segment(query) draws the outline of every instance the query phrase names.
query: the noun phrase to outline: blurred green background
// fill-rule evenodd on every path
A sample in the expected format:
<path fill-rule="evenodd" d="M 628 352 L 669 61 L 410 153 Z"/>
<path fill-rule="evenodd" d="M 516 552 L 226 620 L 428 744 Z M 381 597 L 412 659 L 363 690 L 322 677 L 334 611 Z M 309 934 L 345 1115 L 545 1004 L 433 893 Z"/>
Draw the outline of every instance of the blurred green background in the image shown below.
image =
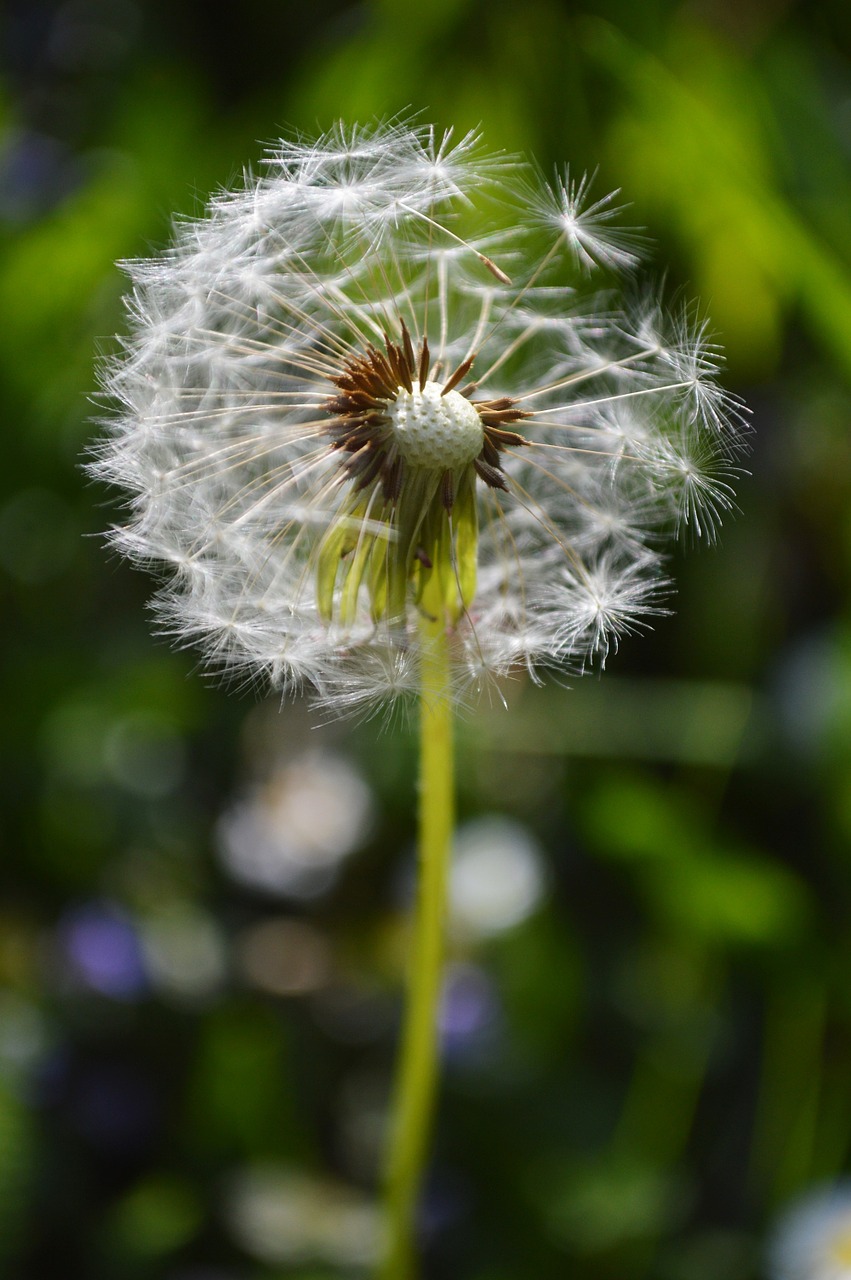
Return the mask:
<path fill-rule="evenodd" d="M 412 877 L 414 743 L 407 727 L 313 725 L 304 708 L 217 689 L 148 630 L 148 581 L 105 554 L 98 534 L 115 514 L 114 497 L 84 480 L 79 464 L 92 430 L 93 359 L 122 327 L 120 258 L 148 254 L 167 243 L 171 212 L 195 213 L 280 131 L 413 109 L 442 126 L 482 126 L 488 144 L 600 171 L 599 190 L 619 186 L 655 243 L 651 272 L 704 303 L 729 354 L 728 384 L 753 406 L 756 436 L 737 516 L 715 548 L 676 556 L 676 614 L 622 647 L 603 678 L 539 690 L 517 683 L 510 712 L 482 709 L 460 727 L 459 823 L 440 1116 L 422 1222 L 430 1280 L 742 1280 L 764 1274 L 763 1242 L 777 1213 L 809 1187 L 840 1177 L 851 1161 L 851 19 L 847 1 L 499 0 L 244 1 L 221 11 L 196 0 L 7 0 L 0 16 L 0 405 L 5 453 L 0 482 L 0 581 L 3 598 L 4 809 L 0 909 L 0 1274 L 25 1280 L 279 1280 L 360 1277 L 374 1249 L 373 1191 L 398 1020 L 404 912 Z"/>

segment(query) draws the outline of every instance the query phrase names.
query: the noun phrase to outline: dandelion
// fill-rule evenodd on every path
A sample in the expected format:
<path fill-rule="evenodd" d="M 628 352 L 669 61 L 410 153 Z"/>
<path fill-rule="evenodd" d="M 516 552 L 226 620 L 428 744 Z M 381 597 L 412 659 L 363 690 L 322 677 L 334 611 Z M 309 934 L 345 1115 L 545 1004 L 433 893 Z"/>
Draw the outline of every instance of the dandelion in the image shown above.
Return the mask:
<path fill-rule="evenodd" d="M 307 685 L 330 710 L 366 709 L 420 687 L 424 617 L 445 620 L 454 696 L 515 670 L 586 664 L 657 608 L 663 579 L 657 534 L 678 523 L 709 534 L 731 504 L 730 459 L 740 415 L 716 380 L 719 358 L 702 325 L 643 304 L 618 310 L 611 271 L 636 265 L 634 242 L 612 226 L 612 198 L 591 200 L 587 183 L 559 177 L 549 188 L 515 159 L 485 155 L 473 134 L 454 141 L 429 129 L 387 125 L 371 129 L 339 127 L 315 142 L 284 142 L 268 156 L 264 176 L 214 198 L 205 218 L 182 224 L 163 258 L 129 263 L 131 331 L 123 358 L 106 369 L 106 390 L 119 406 L 95 469 L 133 495 L 131 523 L 112 532 L 114 544 L 136 561 L 173 570 L 156 603 L 163 625 L 182 641 L 198 642 L 213 664 L 294 690 Z M 586 275 L 597 264 L 609 271 L 607 292 L 588 295 Z"/>
<path fill-rule="evenodd" d="M 367 712 L 413 694 L 422 705 L 421 880 L 389 1191 L 390 1245 L 387 1275 L 403 1276 L 410 1264 L 410 1226 L 434 1090 L 434 1028 L 452 798 L 452 704 L 518 670 L 583 669 L 658 611 L 665 582 L 661 542 L 673 528 L 710 536 L 729 507 L 742 413 L 716 380 L 721 360 L 702 323 L 688 309 L 667 317 L 656 303 L 638 302 L 632 280 L 641 240 L 617 227 L 615 196 L 595 197 L 589 182 L 558 173 L 552 184 L 516 157 L 486 153 L 479 138 L 392 121 L 369 127 L 338 126 L 316 140 L 283 141 L 268 154 L 261 175 L 213 198 L 204 217 L 178 225 L 171 249 L 159 259 L 131 262 L 130 330 L 121 357 L 105 368 L 104 388 L 117 406 L 93 469 L 130 494 L 131 516 L 110 538 L 132 561 L 169 570 L 156 603 L 160 624 L 180 642 L 199 644 L 212 666 L 294 692 L 305 688 L 329 712 Z M 623 274 L 630 278 L 627 304 L 616 290 Z"/>

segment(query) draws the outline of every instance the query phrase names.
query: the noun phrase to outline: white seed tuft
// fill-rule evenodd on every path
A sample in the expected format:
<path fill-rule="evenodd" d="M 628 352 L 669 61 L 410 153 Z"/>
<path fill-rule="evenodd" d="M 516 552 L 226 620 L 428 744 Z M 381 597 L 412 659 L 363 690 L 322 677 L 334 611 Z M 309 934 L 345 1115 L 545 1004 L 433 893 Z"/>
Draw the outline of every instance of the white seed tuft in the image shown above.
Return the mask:
<path fill-rule="evenodd" d="M 446 607 L 457 697 L 514 671 L 600 663 L 623 636 L 660 611 L 663 539 L 677 530 L 710 537 L 730 507 L 743 411 L 718 382 L 720 357 L 703 320 L 688 308 L 671 317 L 657 300 L 618 306 L 618 277 L 627 276 L 626 296 L 634 299 L 641 238 L 618 229 L 614 197 L 589 198 L 589 183 L 561 172 L 552 186 L 521 159 L 485 153 L 478 139 L 396 121 L 370 126 L 338 125 L 319 138 L 281 141 L 261 175 L 213 198 L 204 217 L 178 224 L 171 247 L 160 258 L 127 264 L 132 283 L 123 352 L 101 375 L 113 409 L 91 471 L 127 494 L 127 522 L 110 534 L 114 546 L 144 568 L 164 567 L 168 579 L 156 602 L 163 627 L 181 643 L 200 644 L 214 666 L 294 692 L 309 687 L 326 709 L 365 714 L 417 688 L 424 592 L 438 581 Z M 589 277 L 606 272 L 605 294 Z M 456 391 L 467 369 L 475 386 Z"/>

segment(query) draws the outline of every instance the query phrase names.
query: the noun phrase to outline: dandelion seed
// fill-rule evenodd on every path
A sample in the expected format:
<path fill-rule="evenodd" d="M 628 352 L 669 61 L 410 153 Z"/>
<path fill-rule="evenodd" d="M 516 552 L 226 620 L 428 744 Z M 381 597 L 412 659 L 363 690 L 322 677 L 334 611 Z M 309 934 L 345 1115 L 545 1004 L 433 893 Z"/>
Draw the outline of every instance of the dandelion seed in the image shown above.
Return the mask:
<path fill-rule="evenodd" d="M 612 192 L 592 201 L 589 196 L 593 179 L 584 174 L 578 181 L 572 178 L 567 167 L 562 177 L 557 174 L 554 185 L 543 184 L 533 192 L 532 205 L 545 222 L 557 230 L 572 254 L 576 264 L 587 273 L 599 266 L 608 266 L 626 271 L 639 264 L 641 237 L 637 232 L 613 225 L 623 209 L 615 203 L 619 192 Z"/>
<path fill-rule="evenodd" d="M 741 416 L 735 401 L 716 384 L 719 357 L 702 324 L 682 313 L 667 320 L 656 303 L 629 314 L 588 294 L 588 274 L 634 268 L 637 242 L 614 226 L 614 197 L 589 200 L 587 181 L 564 178 L 549 188 L 518 160 L 483 153 L 478 137 L 392 123 L 368 127 L 340 125 L 317 140 L 283 141 L 269 154 L 263 175 L 212 199 L 206 217 L 178 225 L 171 249 L 159 259 L 131 262 L 130 330 L 122 356 L 106 367 L 103 386 L 117 406 L 93 469 L 131 494 L 131 519 L 111 532 L 114 544 L 136 562 L 172 570 L 157 602 L 160 621 L 181 642 L 199 642 L 212 664 L 296 690 L 308 685 L 331 710 L 365 710 L 418 681 L 418 620 L 428 609 L 442 611 L 450 633 L 454 683 L 458 693 L 522 666 L 534 672 L 553 664 L 582 667 L 659 606 L 660 536 L 678 523 L 711 535 L 731 500 L 729 481 Z M 535 185 L 519 225 L 495 227 L 489 215 Z"/>

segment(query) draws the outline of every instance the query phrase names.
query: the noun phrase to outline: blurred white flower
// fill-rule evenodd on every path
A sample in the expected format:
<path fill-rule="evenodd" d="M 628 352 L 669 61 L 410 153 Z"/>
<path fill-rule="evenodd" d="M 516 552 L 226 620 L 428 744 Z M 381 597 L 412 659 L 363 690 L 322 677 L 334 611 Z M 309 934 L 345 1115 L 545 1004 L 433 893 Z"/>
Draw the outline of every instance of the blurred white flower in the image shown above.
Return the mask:
<path fill-rule="evenodd" d="M 450 909 L 452 926 L 459 932 L 477 937 L 496 935 L 518 925 L 537 908 L 547 889 L 546 865 L 540 849 L 528 829 L 515 821 L 496 815 L 489 815 L 464 824 L 455 835 L 450 887 Z"/>
<path fill-rule="evenodd" d="M 168 996 L 179 1002 L 203 1001 L 214 995 L 220 988 L 227 974 L 227 948 L 222 932 L 212 916 L 191 902 L 171 899 L 158 907 L 142 921 L 141 935 L 147 969 L 154 984 Z"/>
<path fill-rule="evenodd" d="M 771 1280 L 851 1280 L 851 1182 L 846 1181 L 818 1188 L 797 1201 L 780 1218 L 769 1242 L 768 1271 Z"/>
<path fill-rule="evenodd" d="M 37 1066 L 50 1049 L 53 1038 L 46 1018 L 39 1008 L 33 1003 L 7 987 L 0 987 L 0 1077 L 16 1081 Z"/>
<path fill-rule="evenodd" d="M 105 369 L 104 389 L 118 406 L 92 469 L 131 494 L 132 520 L 111 534 L 115 545 L 137 562 L 171 569 L 158 603 L 162 624 L 183 642 L 199 641 L 213 663 L 293 689 L 308 683 L 333 710 L 361 710 L 418 687 L 418 623 L 424 600 L 448 619 L 457 694 L 518 666 L 583 665 L 657 610 L 662 572 L 658 537 L 678 524 L 709 535 L 731 503 L 731 460 L 742 420 L 735 401 L 717 385 L 719 353 L 689 312 L 668 319 L 656 304 L 618 301 L 617 276 L 636 267 L 638 240 L 614 226 L 614 197 L 591 198 L 588 181 L 559 176 L 551 187 L 518 158 L 485 154 L 478 139 L 395 122 L 366 127 L 339 125 L 316 140 L 282 141 L 268 156 L 265 173 L 213 198 L 205 217 L 178 225 L 172 246 L 161 258 L 131 263 L 130 330 L 123 355 Z M 601 272 L 605 292 L 590 292 L 589 276 Z"/>
<path fill-rule="evenodd" d="M 332 886 L 345 859 L 360 846 L 368 832 L 373 816 L 372 792 L 358 771 L 344 758 L 323 752 L 312 752 L 277 768 L 263 784 L 257 786 L 225 810 L 217 825 L 217 845 L 223 864 L 235 879 L 247 885 L 278 895 L 300 899 L 318 896 Z"/>
<path fill-rule="evenodd" d="M 379 1251 L 379 1222 L 376 1207 L 355 1190 L 342 1184 L 318 1179 L 283 1166 L 266 1165 L 245 1168 L 233 1177 L 227 1194 L 226 1213 L 232 1235 L 246 1252 L 268 1265 L 293 1264 L 318 1261 L 341 1267 L 361 1267 L 374 1263 Z"/>
<path fill-rule="evenodd" d="M 283 916 L 263 920 L 247 927 L 236 939 L 237 962 L 244 978 L 254 986 L 278 996 L 303 996 L 327 989 L 333 970 L 333 958 L 328 939 L 309 922 Z"/>

